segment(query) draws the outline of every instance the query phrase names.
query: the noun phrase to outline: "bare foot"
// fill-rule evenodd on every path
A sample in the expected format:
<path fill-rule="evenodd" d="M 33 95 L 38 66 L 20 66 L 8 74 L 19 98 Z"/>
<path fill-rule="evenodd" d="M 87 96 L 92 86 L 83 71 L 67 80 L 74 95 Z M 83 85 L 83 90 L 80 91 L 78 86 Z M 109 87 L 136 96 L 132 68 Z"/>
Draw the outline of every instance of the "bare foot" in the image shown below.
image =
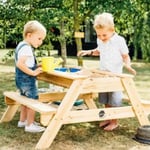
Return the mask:
<path fill-rule="evenodd" d="M 110 123 L 103 129 L 106 131 L 111 131 L 117 128 L 118 126 L 117 120 L 114 120 L 110 121 Z"/>
<path fill-rule="evenodd" d="M 106 120 L 102 122 L 99 124 L 99 127 L 103 127 L 107 125 L 111 122 L 110 120 Z"/>

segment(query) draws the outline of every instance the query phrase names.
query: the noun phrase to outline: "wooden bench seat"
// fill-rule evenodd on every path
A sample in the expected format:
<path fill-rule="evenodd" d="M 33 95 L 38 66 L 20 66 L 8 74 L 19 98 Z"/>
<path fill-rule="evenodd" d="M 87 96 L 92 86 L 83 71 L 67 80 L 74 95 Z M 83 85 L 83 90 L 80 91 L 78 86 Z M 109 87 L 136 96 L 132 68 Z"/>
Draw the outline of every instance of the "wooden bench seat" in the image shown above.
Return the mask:
<path fill-rule="evenodd" d="M 12 120 L 16 113 L 20 105 L 24 105 L 32 109 L 41 114 L 40 116 L 40 120 L 41 124 L 45 125 L 44 126 L 48 125 L 49 122 L 52 118 L 56 112 L 57 110 L 57 108 L 55 108 L 46 103 L 40 102 L 41 101 L 31 99 L 24 96 L 21 96 L 18 92 L 8 91 L 10 92 L 6 91 L 8 92 L 4 92 L 5 102 L 7 104 L 7 108 L 2 117 L 0 120 L 0 123 L 4 122 L 8 122 Z"/>
<path fill-rule="evenodd" d="M 150 105 L 150 100 L 140 99 L 141 104 L 146 105 Z M 125 97 L 124 96 L 123 101 L 130 103 L 130 102 L 129 98 Z"/>
<path fill-rule="evenodd" d="M 49 105 L 38 101 L 39 100 L 35 100 L 25 97 L 26 96 L 22 96 L 17 92 L 10 91 L 8 92 L 4 92 L 5 100 L 6 104 L 10 105 L 17 102 L 18 103 L 26 106 L 42 114 L 46 114 L 55 113 L 57 109 Z"/>

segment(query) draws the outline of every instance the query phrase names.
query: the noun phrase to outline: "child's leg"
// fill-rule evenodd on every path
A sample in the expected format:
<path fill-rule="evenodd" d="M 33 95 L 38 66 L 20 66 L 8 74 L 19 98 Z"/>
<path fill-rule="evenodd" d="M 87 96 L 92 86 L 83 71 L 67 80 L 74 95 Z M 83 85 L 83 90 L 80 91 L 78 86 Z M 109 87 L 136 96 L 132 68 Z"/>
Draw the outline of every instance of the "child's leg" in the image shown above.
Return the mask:
<path fill-rule="evenodd" d="M 34 133 L 42 132 L 46 129 L 45 128 L 41 126 L 37 123 L 34 121 L 35 117 L 35 111 L 29 108 L 27 110 L 27 125 L 25 127 L 25 132 L 29 132 Z"/>
<path fill-rule="evenodd" d="M 122 97 L 123 95 L 121 91 L 116 91 L 118 92 L 110 92 L 108 96 L 109 96 L 109 103 L 108 107 L 120 107 L 122 104 Z M 104 129 L 104 130 L 109 131 L 111 131 L 117 128 L 118 126 L 118 124 L 117 119 L 112 119 L 114 120 L 110 120 L 110 122 Z"/>
<path fill-rule="evenodd" d="M 111 131 L 117 128 L 118 126 L 118 124 L 117 119 L 112 119 L 114 120 L 111 120 L 109 124 L 103 129 L 106 131 Z"/>
<path fill-rule="evenodd" d="M 107 126 L 110 122 L 110 120 L 106 120 L 102 122 L 99 124 L 99 127 L 103 127 Z"/>
<path fill-rule="evenodd" d="M 111 120 L 106 120 L 102 122 L 98 125 L 101 127 L 104 127 L 108 125 L 109 124 Z M 106 103 L 105 108 L 107 108 L 111 107 L 108 103 L 107 105 Z"/>
<path fill-rule="evenodd" d="M 27 107 L 23 105 L 21 105 L 20 119 L 21 122 L 24 122 L 27 118 Z"/>
<path fill-rule="evenodd" d="M 114 120 L 106 120 L 102 122 L 101 122 L 99 126 L 101 127 L 105 127 L 104 130 L 107 131 L 111 131 L 117 128 L 118 126 L 118 124 L 117 119 L 112 119 Z M 112 106 L 107 104 L 106 106 L 105 104 L 105 108 L 113 107 Z"/>
<path fill-rule="evenodd" d="M 33 123 L 35 118 L 35 111 L 29 108 L 27 108 L 27 125 L 29 125 Z"/>
<path fill-rule="evenodd" d="M 18 125 L 17 126 L 21 128 L 26 126 L 27 120 L 27 110 L 28 108 L 26 106 L 22 105 L 21 106 L 20 119 L 19 118 Z"/>

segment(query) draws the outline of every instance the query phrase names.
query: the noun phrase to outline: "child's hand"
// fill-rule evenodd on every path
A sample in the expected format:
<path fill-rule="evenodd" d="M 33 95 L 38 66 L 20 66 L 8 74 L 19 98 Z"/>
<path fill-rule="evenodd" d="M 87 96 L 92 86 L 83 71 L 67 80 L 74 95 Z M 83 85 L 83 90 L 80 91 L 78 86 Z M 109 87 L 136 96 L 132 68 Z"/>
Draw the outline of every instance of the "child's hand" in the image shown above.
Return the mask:
<path fill-rule="evenodd" d="M 35 70 L 34 71 L 34 76 L 36 76 L 43 72 L 41 67 L 39 67 Z"/>
<path fill-rule="evenodd" d="M 136 70 L 134 69 L 130 66 L 125 66 L 128 71 L 134 75 L 136 75 Z"/>
<path fill-rule="evenodd" d="M 81 50 L 83 51 L 79 51 L 77 55 L 78 56 L 80 56 L 91 55 L 91 51 L 87 50 Z"/>
<path fill-rule="evenodd" d="M 40 63 L 36 66 L 38 67 L 42 67 L 42 64 Z"/>

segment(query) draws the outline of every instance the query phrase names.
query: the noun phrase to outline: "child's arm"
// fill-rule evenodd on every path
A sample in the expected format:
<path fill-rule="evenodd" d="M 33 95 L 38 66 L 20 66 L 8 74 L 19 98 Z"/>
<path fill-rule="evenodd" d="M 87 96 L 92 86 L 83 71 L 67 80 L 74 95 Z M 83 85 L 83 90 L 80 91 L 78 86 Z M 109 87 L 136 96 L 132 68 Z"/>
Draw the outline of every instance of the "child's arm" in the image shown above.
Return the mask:
<path fill-rule="evenodd" d="M 25 63 L 28 57 L 29 56 L 24 56 L 20 57 L 16 64 L 17 67 L 22 71 L 27 74 L 32 76 L 36 76 L 42 72 L 42 71 L 41 67 L 40 67 L 35 70 L 34 71 L 27 67 Z"/>
<path fill-rule="evenodd" d="M 135 75 L 136 75 L 136 71 L 131 67 L 131 63 L 130 56 L 127 54 L 123 54 L 122 57 L 125 64 L 125 68 L 130 72 Z"/>
<path fill-rule="evenodd" d="M 99 56 L 100 53 L 99 52 L 97 49 L 92 49 L 94 50 L 82 50 L 78 52 L 77 56 L 87 56 L 85 55 L 92 56 Z"/>

